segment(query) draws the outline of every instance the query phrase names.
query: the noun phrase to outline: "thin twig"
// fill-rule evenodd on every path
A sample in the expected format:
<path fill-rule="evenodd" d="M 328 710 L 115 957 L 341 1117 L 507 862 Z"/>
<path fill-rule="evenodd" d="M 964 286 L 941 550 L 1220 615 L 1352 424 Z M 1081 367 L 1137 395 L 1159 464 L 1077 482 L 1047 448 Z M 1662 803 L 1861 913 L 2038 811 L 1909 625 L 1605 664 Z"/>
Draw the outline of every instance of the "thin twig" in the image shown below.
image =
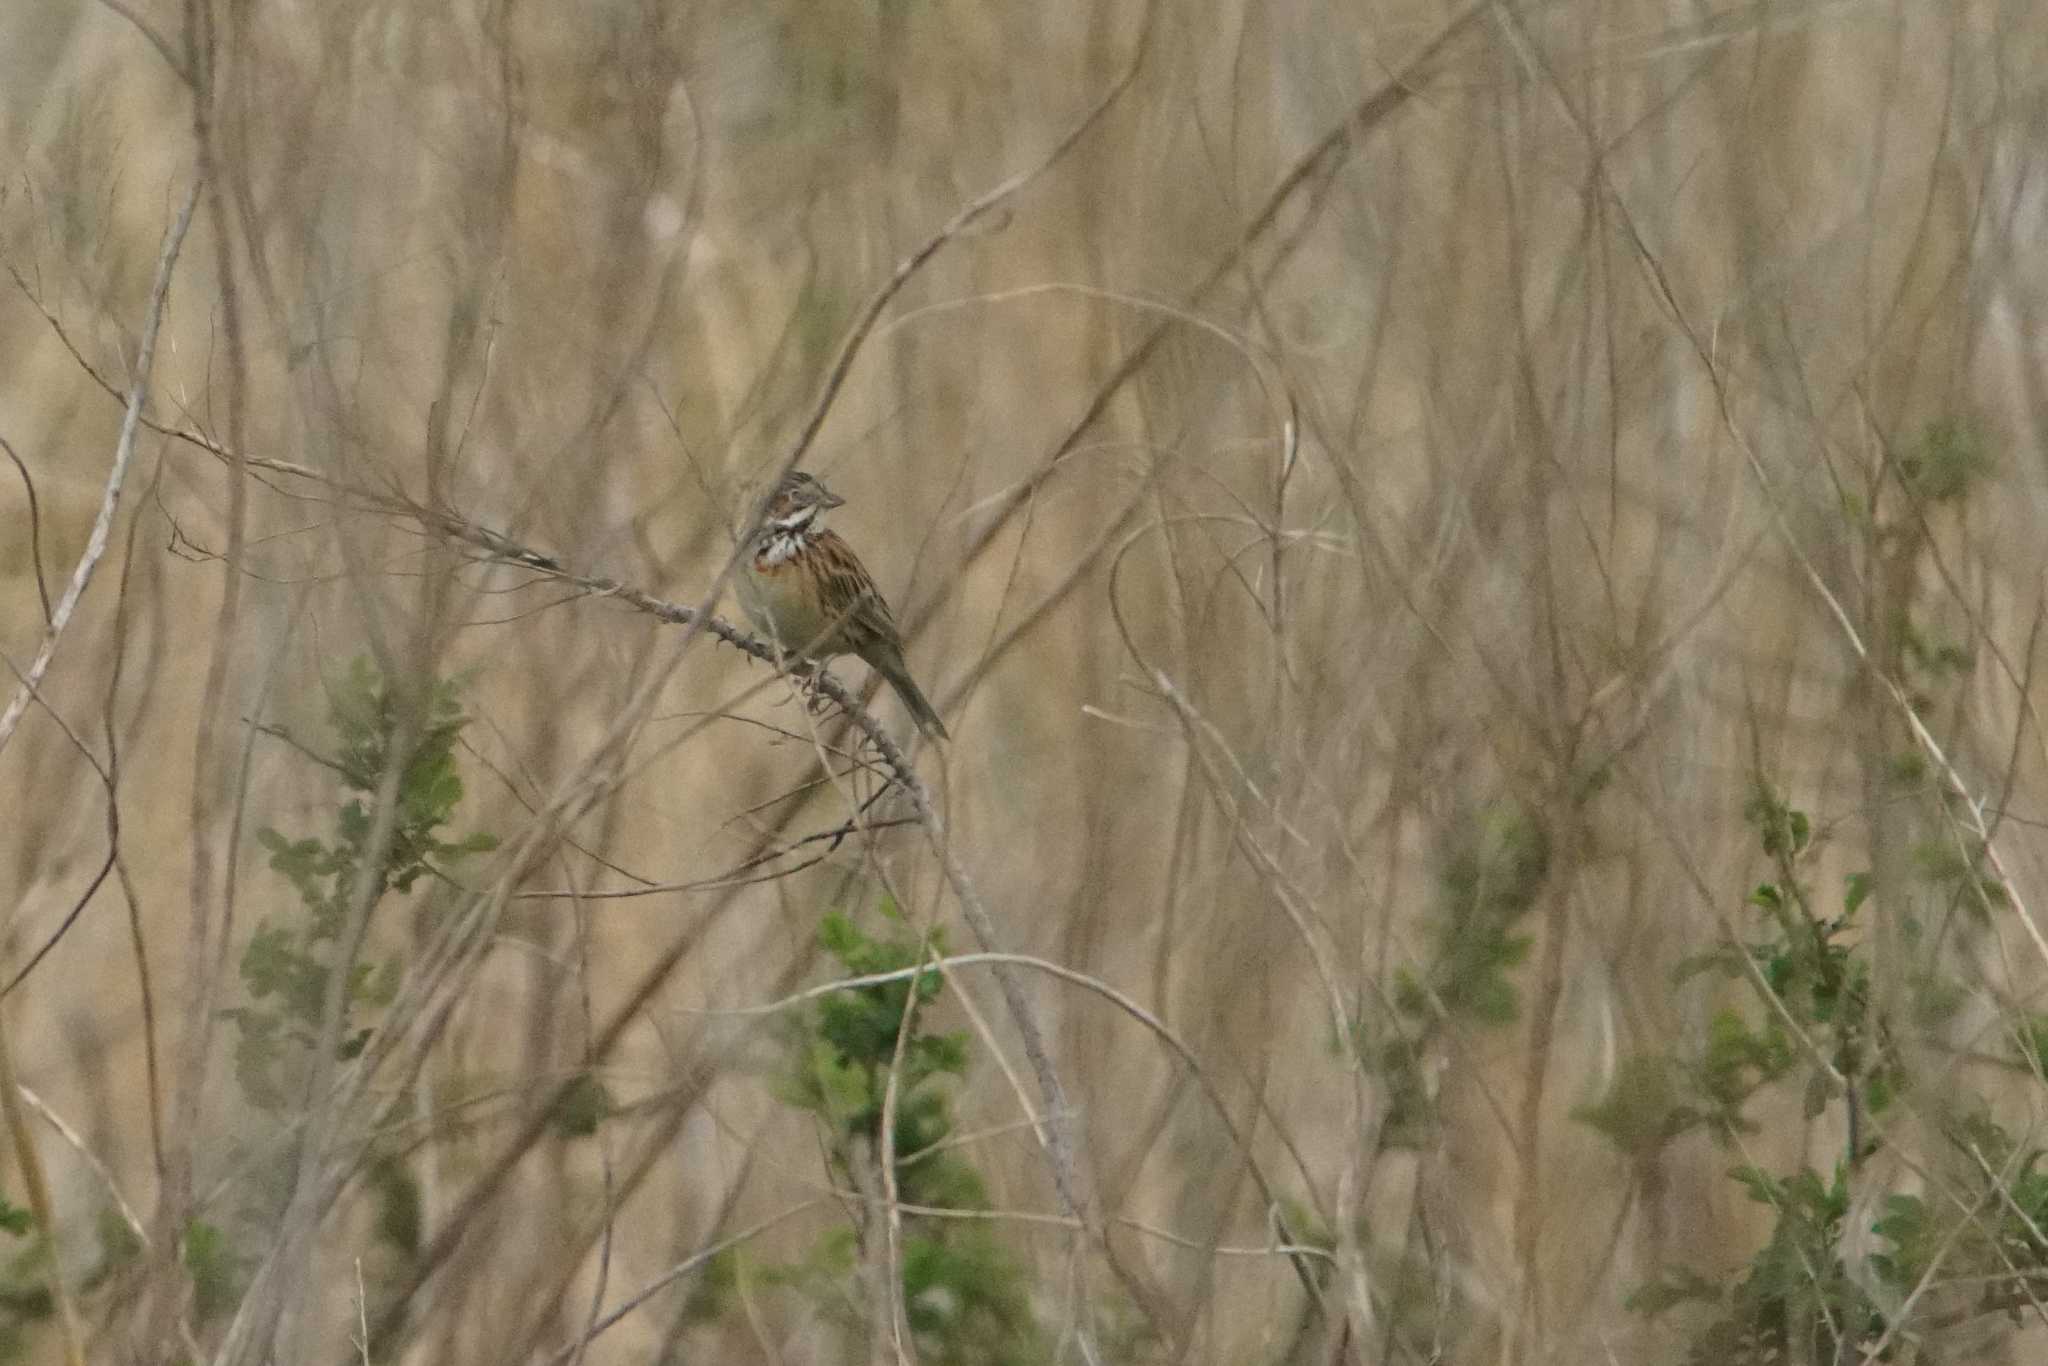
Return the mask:
<path fill-rule="evenodd" d="M 64 1279 L 63 1260 L 57 1253 L 57 1217 L 44 1166 L 22 1110 L 22 1090 L 17 1079 L 4 1013 L 0 1013 L 0 1107 L 41 1242 L 45 1281 L 57 1308 L 67 1366 L 85 1366 L 83 1338 L 74 1300 Z"/>
<path fill-rule="evenodd" d="M 127 22 L 154 48 L 181 82 L 189 86 L 193 81 L 190 69 L 185 61 L 180 58 L 167 39 L 161 34 L 143 17 L 123 0 L 97 0 L 101 5 Z"/>
<path fill-rule="evenodd" d="M 0 447 L 14 464 L 21 477 L 25 490 L 29 520 L 29 547 L 32 566 L 46 627 L 52 618 L 52 609 L 44 571 L 41 538 L 41 522 L 39 502 L 34 481 L 26 465 L 13 446 L 4 436 L 0 436 Z"/>
<path fill-rule="evenodd" d="M 143 926 L 144 914 L 126 858 L 119 845 L 120 786 L 122 774 L 122 749 L 116 708 L 127 672 L 131 575 L 136 563 L 136 543 L 144 518 L 138 514 L 129 520 L 116 595 L 112 655 L 101 710 L 107 761 L 108 834 L 117 883 L 124 897 L 130 945 L 135 961 L 144 1058 L 146 1096 L 153 1169 L 161 1183 L 165 1170 L 161 1075 L 155 992 Z M 157 463 L 151 490 L 162 480 L 162 462 Z M 141 705 L 146 705 L 149 690 L 145 688 Z"/>
<path fill-rule="evenodd" d="M 902 1221 L 903 1208 L 897 1175 L 898 1157 L 895 1145 L 895 1131 L 901 1096 L 901 1069 L 920 1003 L 919 981 L 913 980 L 907 989 L 886 1078 L 877 1138 L 876 1162 L 880 1185 L 883 1250 L 879 1260 L 885 1292 L 883 1306 L 889 1316 L 889 1338 L 900 1366 L 910 1366 L 917 1360 L 909 1337 L 901 1265 Z M 929 939 L 920 956 L 930 957 Z"/>
<path fill-rule="evenodd" d="M 1148 2 L 1131 58 L 1119 76 L 1096 102 L 1036 163 L 1008 178 L 960 208 L 936 233 L 898 263 L 891 277 L 869 300 L 844 338 L 776 479 L 796 467 L 808 452 L 831 409 L 861 349 L 885 309 L 905 285 L 937 252 L 1056 165 L 1110 110 L 1135 80 L 1149 44 L 1155 6 Z M 760 500 L 765 504 L 773 489 L 771 484 Z"/>
<path fill-rule="evenodd" d="M 613 1248 L 613 1232 L 617 1194 L 609 1139 L 605 1127 L 607 1115 L 600 1111 L 596 1116 L 594 1137 L 598 1145 L 601 1168 L 603 1204 L 598 1265 L 584 1327 L 578 1338 L 571 1366 L 581 1366 L 608 1288 Z M 582 1018 L 585 1077 L 595 1081 L 597 1063 L 591 1052 L 594 1028 L 589 979 L 590 942 L 588 910 L 580 897 L 572 897 L 577 948 L 576 974 Z"/>
<path fill-rule="evenodd" d="M 354 1262 L 356 1278 L 356 1293 L 355 1298 L 358 1311 L 358 1322 L 354 1337 L 362 1366 L 370 1366 L 370 1341 L 367 1320 L 367 1299 L 362 1273 L 361 1258 L 357 1257 Z"/>
<path fill-rule="evenodd" d="M 655 1294 L 723 1253 L 800 1214 L 827 1203 L 828 1197 L 821 1196 L 803 1202 L 702 1248 L 655 1279 L 611 1312 L 594 1322 L 577 1342 L 565 1346 L 549 1359 L 548 1366 L 562 1366 L 587 1343 L 626 1317 Z"/>
<path fill-rule="evenodd" d="M 112 464 L 88 539 L 65 591 L 49 617 L 44 638 L 15 695 L 0 718 L 0 750 L 6 746 L 38 692 L 65 631 L 107 547 L 133 453 L 174 268 L 198 202 L 202 182 L 196 177 L 164 239 L 153 280 L 134 371 Z M 19 1118 L 10 1052 L 0 1023 L 0 1099 L 7 1112 L 35 1212 L 47 1238 L 55 1237 L 55 1215 L 34 1149 Z M 59 1308 L 68 1359 L 80 1366 L 85 1361 L 75 1310 L 54 1255 L 50 1264 L 50 1286 Z"/>
<path fill-rule="evenodd" d="M 29 1086 L 16 1082 L 22 1100 L 38 1113 L 98 1176 L 117 1213 L 145 1251 L 151 1246 L 151 1239 L 146 1227 L 126 1197 L 110 1169 L 85 1143 L 81 1135 Z"/>
<path fill-rule="evenodd" d="M 84 552 L 80 556 L 66 589 L 52 613 L 40 648 L 5 711 L 0 713 L 0 751 L 8 744 L 49 669 L 60 641 L 105 549 L 130 465 L 162 320 L 166 309 L 173 268 L 191 222 L 201 187 L 195 180 L 163 242 L 146 314 L 132 383 L 129 390 L 114 457 Z"/>
<path fill-rule="evenodd" d="M 34 699 L 43 706 L 46 713 L 93 770 L 107 793 L 107 851 L 99 867 L 57 925 L 0 990 L 0 1000 L 4 1000 L 37 968 L 74 926 L 114 868 L 119 856 L 120 844 L 119 810 L 115 800 L 115 781 L 112 769 L 101 762 L 58 711 L 39 692 Z M 19 680 L 24 677 L 10 659 L 7 665 Z"/>

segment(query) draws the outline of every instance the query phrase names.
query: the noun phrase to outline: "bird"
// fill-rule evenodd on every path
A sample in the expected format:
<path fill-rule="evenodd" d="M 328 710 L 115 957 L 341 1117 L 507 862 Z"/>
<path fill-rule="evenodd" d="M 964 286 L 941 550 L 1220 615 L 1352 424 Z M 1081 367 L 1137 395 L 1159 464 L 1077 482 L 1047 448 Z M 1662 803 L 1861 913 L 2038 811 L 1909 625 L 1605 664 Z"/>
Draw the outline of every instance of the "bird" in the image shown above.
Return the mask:
<path fill-rule="evenodd" d="M 951 738 L 937 713 L 910 675 L 896 623 L 874 580 L 845 540 L 822 525 L 825 513 L 845 503 L 809 472 L 791 471 L 775 489 L 759 531 L 741 559 L 735 592 L 746 615 L 788 654 L 814 664 L 848 652 L 863 660 L 892 686 L 921 730 L 936 741 Z"/>

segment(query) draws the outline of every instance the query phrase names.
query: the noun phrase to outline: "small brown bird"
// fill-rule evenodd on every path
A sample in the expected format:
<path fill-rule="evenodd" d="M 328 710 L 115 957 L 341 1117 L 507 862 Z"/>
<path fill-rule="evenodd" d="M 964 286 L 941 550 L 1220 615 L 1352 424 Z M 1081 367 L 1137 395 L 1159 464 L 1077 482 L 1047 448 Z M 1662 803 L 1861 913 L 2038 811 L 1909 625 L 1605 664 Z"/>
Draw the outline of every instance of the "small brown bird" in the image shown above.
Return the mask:
<path fill-rule="evenodd" d="M 735 587 L 741 605 L 757 627 L 797 658 L 819 662 L 850 652 L 866 662 L 894 688 L 921 729 L 934 739 L 950 738 L 939 717 L 909 674 L 897 625 L 872 578 L 844 540 L 822 526 L 824 513 L 845 503 L 809 473 L 792 472 L 778 485 L 759 534 L 741 564 Z"/>

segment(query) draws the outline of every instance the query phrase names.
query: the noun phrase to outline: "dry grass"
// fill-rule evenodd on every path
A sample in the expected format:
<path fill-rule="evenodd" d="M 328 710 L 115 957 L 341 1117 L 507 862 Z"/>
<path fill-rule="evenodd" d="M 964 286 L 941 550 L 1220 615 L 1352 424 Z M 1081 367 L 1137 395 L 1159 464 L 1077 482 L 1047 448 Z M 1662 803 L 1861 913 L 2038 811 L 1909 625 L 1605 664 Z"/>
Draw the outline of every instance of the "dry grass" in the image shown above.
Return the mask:
<path fill-rule="evenodd" d="M 2048 1119 L 2042 1083 L 2000 1065 L 2048 970 L 2019 909 L 2048 915 L 2048 755 L 2035 708 L 2048 531 L 2048 191 L 2048 14 L 2021 0 L 1770 5 L 1124 4 L 93 4 L 1 10 L 0 430 L 34 482 L 0 466 L 0 642 L 24 670 L 98 509 L 165 231 L 203 168 L 111 545 L 19 730 L 4 742 L 7 977 L 59 930 L 109 856 L 107 768 L 118 782 L 118 864 L 6 1008 L 16 1073 L 78 1141 L 30 1116 L 90 1358 L 264 1360 L 469 1361 L 838 1361 L 831 1309 L 768 1275 L 848 1219 L 810 1119 L 778 1098 L 779 1019 L 753 1009 L 829 978 L 814 927 L 894 894 L 912 925 L 958 923 L 964 872 L 1011 950 L 1080 977 L 1015 968 L 1057 1074 L 1095 1237 L 1077 1237 L 1026 1117 L 1045 1096 L 987 965 L 956 965 L 942 1023 L 975 1031 L 960 1120 L 1057 1350 L 1127 1361 L 1648 1362 L 1681 1356 L 1690 1321 L 1628 1312 L 1629 1291 L 1678 1264 L 1733 1281 L 1771 1226 L 1725 1171 L 1835 1161 L 1840 1123 L 1804 1117 L 1794 1083 L 1736 1151 L 1695 1132 L 1627 1159 L 1577 1119 L 1630 1057 L 1696 1048 L 1718 1006 L 1763 1013 L 1744 984 L 1672 986 L 1676 963 L 1756 928 L 1743 896 L 1772 872 L 1742 812 L 1760 777 L 1813 815 L 1825 838 L 1804 872 L 1821 899 L 1872 868 L 1877 994 L 1899 1008 L 1927 966 L 1956 985 L 1956 1011 L 1909 1047 L 1914 1087 L 1857 1199 L 1960 1182 L 1935 1119 L 1985 1096 L 2018 1135 Z M 349 934 L 406 969 L 385 1037 L 324 1071 L 295 1124 L 255 1110 L 237 1084 L 228 1024 L 252 927 L 299 906 L 253 832 L 324 833 L 339 799 L 323 751 L 331 681 L 358 654 L 400 679 L 464 678 L 463 830 L 501 837 L 449 885 L 350 906 Z M 794 843 L 843 824 L 882 778 L 823 757 L 848 734 L 716 638 L 492 553 L 475 527 L 678 606 L 708 600 L 763 476 L 798 454 L 849 499 L 837 522 L 888 592 L 955 742 L 914 753 L 944 834 L 936 847 L 886 798 L 845 842 Z M 1442 1013 L 1423 1037 L 1431 1122 L 1396 1134 L 1374 1054 L 1402 974 L 1429 961 L 1456 842 L 1519 813 L 1543 833 L 1510 1022 Z M 208 1317 L 175 1260 L 189 1218 L 227 1229 L 255 1288 Z M 1975 919 L 1914 851 L 1977 845 L 1957 784 L 1980 804 L 2006 903 Z M 1996 455 L 1958 500 L 1917 499 L 1901 463 L 1948 420 Z M 373 1135 L 419 1185 L 420 1257 L 378 1241 L 362 1145 Z M 1108 96 L 1073 145 L 912 271 L 864 334 L 850 332 L 894 272 L 981 194 L 1042 162 Z M 1970 1320 L 1913 1349 L 2023 1362 L 2047 1341 L 2037 1305 L 1994 1347 Z M 549 1128 L 549 1100 L 594 1065 L 617 1108 L 592 1140 Z M 148 1237 L 130 1264 L 92 1283 L 109 1174 Z M 1318 1312 L 1276 1242 L 1275 1207 L 1338 1261 Z M 683 1312 L 710 1247 L 740 1249 L 714 1313 Z M 63 1360 L 56 1318 L 11 1329 L 25 1359 Z M 592 1339 L 585 1329 L 686 1260 L 693 1270 Z M 1932 640 L 1965 650 L 1969 670 L 1933 680 L 1915 653 Z M 1932 950 L 1901 925 L 1956 924 Z"/>

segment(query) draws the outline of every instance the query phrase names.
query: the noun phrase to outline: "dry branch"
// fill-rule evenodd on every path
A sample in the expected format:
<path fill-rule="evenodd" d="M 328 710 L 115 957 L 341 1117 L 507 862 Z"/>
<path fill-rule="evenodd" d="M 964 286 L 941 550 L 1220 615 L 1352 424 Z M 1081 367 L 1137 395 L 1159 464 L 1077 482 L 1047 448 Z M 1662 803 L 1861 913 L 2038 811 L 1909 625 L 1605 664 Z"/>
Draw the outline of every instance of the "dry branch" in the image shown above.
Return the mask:
<path fill-rule="evenodd" d="M 136 363 L 113 459 L 87 542 L 65 590 L 49 617 L 41 646 L 4 713 L 0 711 L 0 751 L 4 749 L 39 690 L 61 640 L 107 546 L 132 457 L 174 268 L 191 222 L 201 186 L 196 178 L 164 238 L 148 303 Z M 43 1238 L 56 1238 L 56 1215 L 41 1163 L 20 1106 L 4 1019 L 0 1019 L 0 1100 Z M 68 1361 L 83 1366 L 84 1356 L 76 1308 L 62 1277 L 61 1263 L 52 1252 L 49 1263 L 49 1285 L 56 1302 Z"/>

